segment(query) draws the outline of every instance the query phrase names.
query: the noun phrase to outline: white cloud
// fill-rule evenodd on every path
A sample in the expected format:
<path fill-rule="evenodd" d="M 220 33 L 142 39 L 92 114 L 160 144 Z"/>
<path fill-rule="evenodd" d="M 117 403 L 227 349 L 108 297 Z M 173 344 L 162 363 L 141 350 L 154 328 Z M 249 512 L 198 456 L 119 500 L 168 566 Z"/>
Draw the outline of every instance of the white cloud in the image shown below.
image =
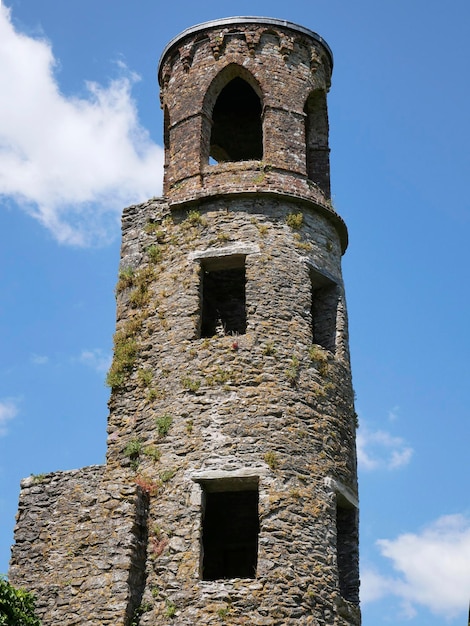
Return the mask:
<path fill-rule="evenodd" d="M 125 205 L 157 195 L 161 192 L 161 176 L 164 150 L 151 141 L 146 130 L 140 126 L 135 105 L 131 97 L 131 88 L 137 77 L 128 72 L 105 86 L 94 83 L 85 83 L 89 94 L 86 98 L 66 97 L 61 93 L 53 72 L 56 64 L 50 44 L 46 41 L 31 38 L 14 30 L 8 9 L 0 5 L 0 175 L 0 195 L 11 198 L 47 227 L 60 242 L 76 245 L 84 245 L 108 239 L 115 231 L 120 212 Z"/>
<path fill-rule="evenodd" d="M 378 600 L 389 594 L 392 587 L 393 588 L 393 582 L 382 575 L 374 569 L 367 567 L 363 567 L 361 570 L 361 581 L 360 592 L 361 602 L 364 604 Z"/>
<path fill-rule="evenodd" d="M 16 416 L 18 412 L 18 408 L 12 400 L 0 400 L 0 436 L 3 436 L 7 434 L 7 423 L 11 420 Z"/>
<path fill-rule="evenodd" d="M 403 534 L 392 540 L 382 539 L 377 542 L 381 554 L 392 561 L 393 568 L 399 575 L 393 578 L 383 576 L 375 571 L 366 568 L 362 573 L 361 599 L 364 603 L 374 601 L 389 595 L 397 596 L 400 600 L 403 614 L 408 618 L 416 614 L 417 606 L 424 606 L 437 615 L 450 619 L 464 613 L 468 607 L 470 588 L 470 520 L 462 515 L 449 515 L 442 517 L 427 527 L 419 534 Z"/>
<path fill-rule="evenodd" d="M 32 354 L 30 358 L 33 365 L 44 365 L 48 363 L 49 361 L 49 357 L 44 355 L 42 355 Z"/>
<path fill-rule="evenodd" d="M 79 358 L 80 362 L 90 367 L 99 373 L 105 373 L 109 370 L 111 363 L 112 359 L 112 355 L 108 353 L 107 354 L 103 353 L 101 349 L 95 349 L 93 350 L 83 350 Z"/>
<path fill-rule="evenodd" d="M 409 463 L 413 454 L 413 449 L 400 437 L 394 436 L 384 430 L 371 431 L 361 422 L 361 426 L 357 433 L 357 445 L 358 463 L 361 469 L 367 470 L 384 469 L 392 470 L 403 467 Z"/>
<path fill-rule="evenodd" d="M 396 406 L 391 409 L 390 409 L 388 413 L 388 417 L 389 421 L 395 421 L 398 419 L 399 413 L 399 408 L 400 407 Z"/>

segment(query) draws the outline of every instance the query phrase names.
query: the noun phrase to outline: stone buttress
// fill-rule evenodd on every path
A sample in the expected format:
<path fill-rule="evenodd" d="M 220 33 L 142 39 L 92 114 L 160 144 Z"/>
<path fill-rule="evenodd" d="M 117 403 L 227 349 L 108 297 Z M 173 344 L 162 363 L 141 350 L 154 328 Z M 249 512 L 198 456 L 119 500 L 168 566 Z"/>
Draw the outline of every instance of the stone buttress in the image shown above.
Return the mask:
<path fill-rule="evenodd" d="M 107 465 L 24 481 L 11 568 L 11 579 L 37 592 L 45 624 L 150 625 L 158 624 L 205 625 L 209 624 L 359 626 L 358 525 L 355 437 L 356 424 L 349 358 L 346 308 L 340 260 L 347 246 L 347 229 L 330 202 L 327 96 L 332 69 L 332 53 L 321 37 L 303 27 L 276 19 L 239 17 L 214 21 L 186 30 L 166 46 L 158 70 L 164 121 L 165 165 L 163 196 L 125 210 L 117 298 L 117 318 L 113 364 L 107 378 L 111 390 Z"/>

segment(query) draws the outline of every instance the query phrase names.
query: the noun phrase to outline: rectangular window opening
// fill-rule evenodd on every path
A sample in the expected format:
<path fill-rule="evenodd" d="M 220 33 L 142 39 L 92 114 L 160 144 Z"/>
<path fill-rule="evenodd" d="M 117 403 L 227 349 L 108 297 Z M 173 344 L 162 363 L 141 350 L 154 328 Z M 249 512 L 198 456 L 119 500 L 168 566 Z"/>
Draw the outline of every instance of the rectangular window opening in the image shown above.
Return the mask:
<path fill-rule="evenodd" d="M 202 557 L 201 578 L 208 581 L 222 579 L 245 578 L 253 579 L 256 577 L 259 527 L 258 502 L 258 490 L 252 484 L 241 490 L 208 490 L 203 486 L 202 535 Z M 217 484 L 216 489 L 226 489 L 222 483 Z"/>
<path fill-rule="evenodd" d="M 346 600 L 357 605 L 359 602 L 359 564 L 358 541 L 358 509 L 348 503 L 337 502 L 336 515 L 337 547 L 337 558 L 339 585 L 341 596 Z"/>
<path fill-rule="evenodd" d="M 338 286 L 333 282 L 319 273 L 311 271 L 311 308 L 312 330 L 312 343 L 317 344 L 334 353 L 336 346 L 336 322 L 338 302 Z"/>
<path fill-rule="evenodd" d="M 201 264 L 202 280 L 202 294 L 201 337 L 206 337 L 230 335 L 245 335 L 247 322 L 246 313 L 246 302 L 245 287 L 246 283 L 245 264 L 245 256 L 233 256 L 207 259 Z"/>

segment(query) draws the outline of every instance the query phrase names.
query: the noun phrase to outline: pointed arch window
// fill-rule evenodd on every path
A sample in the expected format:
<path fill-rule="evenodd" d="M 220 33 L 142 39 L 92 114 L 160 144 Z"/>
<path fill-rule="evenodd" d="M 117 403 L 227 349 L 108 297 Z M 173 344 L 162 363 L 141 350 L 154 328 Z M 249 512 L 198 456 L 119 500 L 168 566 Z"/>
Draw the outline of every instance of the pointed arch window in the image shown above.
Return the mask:
<path fill-rule="evenodd" d="M 251 160 L 261 160 L 263 155 L 262 108 L 261 101 L 254 89 L 243 78 L 235 77 L 221 90 L 213 108 L 209 158 L 210 163 L 227 162 Z"/>

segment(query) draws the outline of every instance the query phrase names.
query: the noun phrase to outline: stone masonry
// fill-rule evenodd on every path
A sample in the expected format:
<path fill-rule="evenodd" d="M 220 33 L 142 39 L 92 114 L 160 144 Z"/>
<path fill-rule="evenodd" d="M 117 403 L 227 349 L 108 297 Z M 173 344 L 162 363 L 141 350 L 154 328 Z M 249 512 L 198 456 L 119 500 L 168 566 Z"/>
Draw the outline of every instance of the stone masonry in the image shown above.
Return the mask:
<path fill-rule="evenodd" d="M 108 378 L 110 389 L 107 465 L 27 479 L 23 482 L 9 578 L 35 592 L 44 625 L 148 626 L 156 624 L 205 625 L 213 624 L 359 626 L 358 525 L 355 438 L 356 423 L 349 359 L 346 308 L 340 261 L 347 245 L 347 228 L 330 203 L 327 99 L 333 60 L 327 44 L 313 32 L 285 21 L 263 18 L 231 18 L 199 25 L 182 33 L 165 48 L 159 66 L 165 149 L 164 196 L 126 209 L 123 214 L 114 359 Z"/>

